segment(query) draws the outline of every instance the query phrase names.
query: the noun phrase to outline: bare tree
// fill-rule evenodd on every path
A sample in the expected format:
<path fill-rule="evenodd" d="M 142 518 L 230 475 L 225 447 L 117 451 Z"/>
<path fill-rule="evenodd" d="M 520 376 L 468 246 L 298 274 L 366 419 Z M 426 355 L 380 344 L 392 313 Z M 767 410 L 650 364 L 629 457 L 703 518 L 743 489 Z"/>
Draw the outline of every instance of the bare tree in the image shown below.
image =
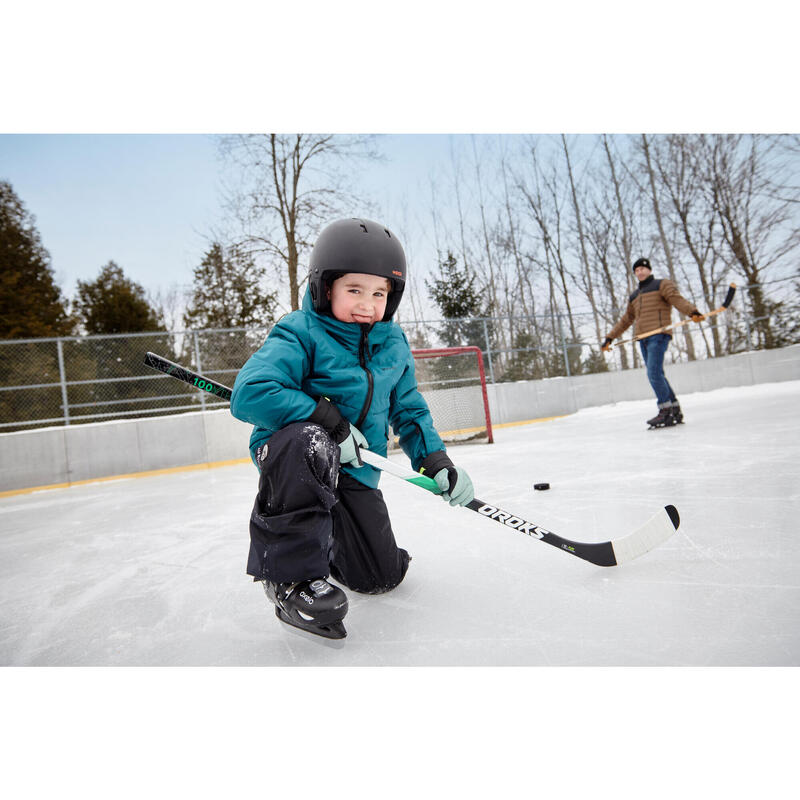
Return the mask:
<path fill-rule="evenodd" d="M 160 287 L 154 291 L 148 291 L 148 301 L 155 310 L 160 323 L 169 331 L 179 330 L 183 325 L 183 316 L 187 304 L 188 288 L 174 283 L 165 288 Z"/>
<path fill-rule="evenodd" d="M 593 203 L 593 207 L 585 212 L 585 240 L 598 277 L 595 299 L 599 316 L 605 321 L 608 331 L 624 312 L 627 302 L 627 298 L 620 299 L 618 272 L 618 261 L 614 240 L 617 220 L 613 205 L 604 194 Z M 628 354 L 625 348 L 620 349 L 623 370 L 628 368 Z"/>
<path fill-rule="evenodd" d="M 562 296 L 567 316 L 571 341 L 576 343 L 579 339 L 571 307 L 570 287 L 574 285 L 575 280 L 568 268 L 562 240 L 563 226 L 561 203 L 559 198 L 561 183 L 556 167 L 552 163 L 550 173 L 546 176 L 535 147 L 530 147 L 532 186 L 522 179 L 517 186 L 527 203 L 527 209 L 537 228 L 542 241 L 544 260 L 543 265 L 547 272 L 550 286 L 551 313 L 558 313 L 554 290 L 557 284 Z"/>
<path fill-rule="evenodd" d="M 712 200 L 722 228 L 724 255 L 747 280 L 750 300 L 760 347 L 770 348 L 776 345 L 770 317 L 772 304 L 766 297 L 763 285 L 765 279 L 781 267 L 787 267 L 787 256 L 793 253 L 800 242 L 800 232 L 794 211 L 798 198 L 797 190 L 787 193 L 787 187 L 782 186 L 782 163 L 771 159 L 776 147 L 776 139 L 757 135 L 717 135 L 712 138 L 709 183 Z"/>
<path fill-rule="evenodd" d="M 622 262 L 627 289 L 631 290 L 633 278 L 629 268 L 633 261 L 632 207 L 636 204 L 635 196 L 631 197 L 626 187 L 625 175 L 629 175 L 627 183 L 633 183 L 635 192 L 640 195 L 640 190 L 636 182 L 630 179 L 630 173 L 623 167 L 620 171 L 607 135 L 602 135 L 602 142 L 609 169 L 609 175 L 614 198 L 613 202 L 604 202 L 596 207 L 596 212 L 608 228 L 615 244 L 617 260 Z M 614 320 L 618 319 L 626 307 L 627 301 L 619 298 L 617 292 L 616 270 L 611 271 L 610 256 L 607 252 L 600 262 L 603 277 L 611 303 L 611 312 Z M 628 355 L 626 347 L 620 350 L 623 370 L 628 368 Z M 631 357 L 635 366 L 637 362 L 638 353 L 634 342 Z M 616 214 L 612 216 L 611 207 L 616 208 Z"/>
<path fill-rule="evenodd" d="M 696 274 L 706 305 L 710 308 L 718 306 L 717 299 L 723 286 L 726 270 L 717 269 L 718 261 L 715 246 L 720 234 L 717 218 L 704 190 L 705 162 L 707 158 L 707 149 L 704 135 L 668 135 L 653 150 L 653 161 L 655 165 L 661 190 L 669 200 L 669 211 L 681 240 L 683 252 L 687 253 L 696 266 Z M 718 328 L 718 319 L 714 317 L 710 320 L 713 343 L 713 354 L 719 356 L 723 351 Z"/>
<path fill-rule="evenodd" d="M 514 347 L 519 347 L 519 342 L 527 341 L 536 346 L 530 358 L 536 372 L 541 373 L 543 367 L 542 350 L 542 333 L 536 314 L 536 298 L 531 273 L 531 259 L 524 256 L 522 242 L 522 224 L 519 218 L 519 213 L 514 205 L 509 184 L 509 166 L 507 156 L 504 151 L 501 155 L 500 169 L 503 187 L 503 205 L 507 227 L 503 241 L 503 246 L 511 259 L 513 270 L 512 288 L 507 303 L 509 309 L 511 342 Z M 520 308 L 524 316 L 520 319 L 517 314 Z M 516 354 L 512 354 L 512 361 L 519 358 Z"/>
<path fill-rule="evenodd" d="M 584 234 L 582 214 L 572 168 L 566 137 L 563 133 L 561 139 L 566 165 L 576 227 L 581 262 L 583 269 L 585 292 L 591 308 L 594 322 L 596 341 L 600 341 L 602 337 L 592 277 L 592 273 L 587 252 L 586 241 Z"/>
<path fill-rule="evenodd" d="M 602 141 L 608 164 L 618 217 L 621 228 L 620 246 L 622 253 L 622 261 L 626 268 L 626 275 L 628 265 L 632 263 L 632 241 L 630 232 L 629 211 L 622 197 L 622 180 L 618 173 L 607 135 L 602 135 Z"/>
<path fill-rule="evenodd" d="M 483 268 L 478 272 L 483 274 L 485 290 L 490 302 L 487 314 L 491 316 L 502 315 L 503 305 L 498 295 L 498 285 L 501 275 L 505 279 L 505 274 L 500 271 L 494 249 L 494 245 L 498 238 L 495 230 L 491 228 L 487 219 L 487 205 L 484 195 L 484 182 L 481 166 L 484 157 L 478 155 L 474 135 L 471 139 L 476 192 L 480 217 L 480 250 L 483 255 Z M 500 364 L 504 365 L 509 346 L 505 325 L 500 324 L 496 330 L 501 348 Z M 504 279 L 503 282 L 504 295 L 506 299 L 510 296 Z"/>
<path fill-rule="evenodd" d="M 376 159 L 377 154 L 373 147 L 373 137 L 312 134 L 245 134 L 222 137 L 220 146 L 223 156 L 237 172 L 235 185 L 228 190 L 227 205 L 241 227 L 241 245 L 254 255 L 264 254 L 274 268 L 280 284 L 288 283 L 291 310 L 299 309 L 300 292 L 299 261 L 301 249 L 310 245 L 323 224 L 344 212 L 352 214 L 366 205 L 353 196 L 348 185 L 358 159 Z"/>
<path fill-rule="evenodd" d="M 460 162 L 455 150 L 452 137 L 449 142 L 450 146 L 450 162 L 452 173 L 452 181 L 458 214 L 459 232 L 459 243 L 462 260 L 465 265 L 471 268 L 473 267 L 472 261 L 466 240 L 465 217 L 465 213 L 462 200 L 462 184 Z"/>
<path fill-rule="evenodd" d="M 650 153 L 650 145 L 645 134 L 641 134 L 641 140 L 642 152 L 644 156 L 647 174 L 651 190 L 651 194 L 654 216 L 671 280 L 677 282 L 672 250 L 664 226 L 659 199 L 659 194 L 656 184 L 656 176 Z M 695 360 L 694 344 L 689 330 L 686 326 L 683 330 L 685 346 L 689 360 Z"/>

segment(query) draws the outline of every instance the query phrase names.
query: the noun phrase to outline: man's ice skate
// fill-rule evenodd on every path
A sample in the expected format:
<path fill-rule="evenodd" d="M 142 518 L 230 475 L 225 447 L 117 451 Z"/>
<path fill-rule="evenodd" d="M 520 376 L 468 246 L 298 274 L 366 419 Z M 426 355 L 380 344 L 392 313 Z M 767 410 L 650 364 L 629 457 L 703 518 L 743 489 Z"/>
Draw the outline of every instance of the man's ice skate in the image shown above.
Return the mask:
<path fill-rule="evenodd" d="M 669 410 L 671 414 L 673 420 L 672 424 L 683 424 L 683 415 L 679 404 L 676 400 Z"/>
<path fill-rule="evenodd" d="M 658 415 L 646 421 L 650 429 L 661 428 L 671 426 L 677 424 L 676 419 L 673 415 L 671 406 L 660 407 L 659 406 Z M 680 412 L 679 406 L 678 411 Z"/>
<path fill-rule="evenodd" d="M 278 583 L 263 581 L 265 592 L 276 608 L 276 615 L 281 621 L 305 631 L 330 639 L 343 639 L 347 635 L 342 621 L 348 611 L 348 601 L 344 592 L 323 578 L 318 578 L 292 583 Z"/>

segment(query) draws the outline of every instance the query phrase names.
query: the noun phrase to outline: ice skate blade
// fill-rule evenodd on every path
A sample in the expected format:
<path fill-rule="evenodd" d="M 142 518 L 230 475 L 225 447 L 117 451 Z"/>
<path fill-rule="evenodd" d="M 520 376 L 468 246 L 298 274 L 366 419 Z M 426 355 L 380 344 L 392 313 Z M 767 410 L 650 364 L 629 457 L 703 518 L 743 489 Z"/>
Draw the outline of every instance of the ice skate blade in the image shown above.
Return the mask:
<path fill-rule="evenodd" d="M 317 643 L 325 644 L 330 647 L 334 647 L 338 649 L 344 646 L 344 640 L 347 634 L 344 626 L 342 622 L 338 622 L 323 626 L 302 625 L 294 621 L 284 612 L 280 608 L 276 606 L 275 613 L 280 621 L 291 627 L 293 633 L 298 632 L 306 638 Z"/>

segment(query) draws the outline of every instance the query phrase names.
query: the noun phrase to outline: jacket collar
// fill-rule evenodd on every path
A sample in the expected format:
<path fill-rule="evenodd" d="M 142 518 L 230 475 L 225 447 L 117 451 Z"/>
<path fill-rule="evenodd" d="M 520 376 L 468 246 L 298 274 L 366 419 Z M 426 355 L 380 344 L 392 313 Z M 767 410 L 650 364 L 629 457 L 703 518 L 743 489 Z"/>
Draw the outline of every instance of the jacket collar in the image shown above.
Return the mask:
<path fill-rule="evenodd" d="M 302 304 L 302 310 L 311 316 L 330 334 L 343 345 L 355 350 L 358 350 L 362 334 L 362 326 L 358 324 L 343 322 L 337 319 L 327 312 L 320 313 L 315 310 L 309 289 L 307 287 Z M 374 323 L 368 331 L 368 341 L 371 347 L 382 343 L 389 337 L 393 321 Z"/>
<path fill-rule="evenodd" d="M 647 278 L 642 281 L 639 282 L 639 287 L 640 289 L 644 288 L 651 283 L 654 279 L 654 277 L 651 273 Z"/>

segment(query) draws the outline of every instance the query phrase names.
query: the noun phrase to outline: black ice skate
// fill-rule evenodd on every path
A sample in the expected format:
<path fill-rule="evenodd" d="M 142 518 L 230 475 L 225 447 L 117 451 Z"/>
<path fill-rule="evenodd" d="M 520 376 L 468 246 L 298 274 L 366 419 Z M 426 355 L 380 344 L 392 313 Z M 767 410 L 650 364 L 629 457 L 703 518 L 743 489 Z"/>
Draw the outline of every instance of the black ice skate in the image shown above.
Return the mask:
<path fill-rule="evenodd" d="M 305 631 L 330 639 L 341 639 L 347 636 L 342 621 L 348 611 L 348 601 L 344 592 L 323 578 L 318 578 L 294 583 L 278 583 L 263 581 L 265 592 L 276 608 L 276 615 L 281 621 Z"/>
<path fill-rule="evenodd" d="M 683 424 L 683 416 L 682 411 L 678 402 L 676 401 L 669 410 L 673 419 L 673 424 Z"/>
<path fill-rule="evenodd" d="M 677 424 L 676 418 L 673 415 L 671 406 L 667 406 L 665 407 L 659 407 L 658 415 L 646 421 L 650 429 L 661 428 L 671 426 Z M 678 411 L 680 412 L 679 406 Z"/>

